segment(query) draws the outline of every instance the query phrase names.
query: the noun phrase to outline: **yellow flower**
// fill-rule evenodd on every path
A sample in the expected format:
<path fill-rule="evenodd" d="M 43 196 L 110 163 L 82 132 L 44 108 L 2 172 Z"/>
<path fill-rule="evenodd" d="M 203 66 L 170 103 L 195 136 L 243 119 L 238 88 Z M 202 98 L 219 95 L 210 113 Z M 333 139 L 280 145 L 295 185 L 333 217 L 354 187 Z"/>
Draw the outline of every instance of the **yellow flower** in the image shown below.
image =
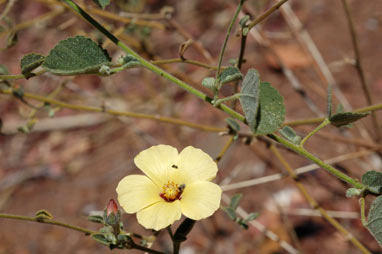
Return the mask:
<path fill-rule="evenodd" d="M 198 220 L 211 216 L 219 207 L 220 203 L 222 190 L 217 184 L 210 182 L 216 175 L 218 169 L 216 164 L 209 155 L 199 149 L 189 146 L 179 153 L 176 148 L 168 145 L 157 145 L 140 152 L 134 159 L 134 164 L 147 176 L 141 175 L 130 175 L 125 177 L 120 181 L 116 190 L 118 195 L 118 200 L 123 209 L 128 213 L 137 213 L 137 219 L 140 224 L 148 229 L 159 230 L 168 226 L 180 219 L 182 214 L 191 219 Z"/>

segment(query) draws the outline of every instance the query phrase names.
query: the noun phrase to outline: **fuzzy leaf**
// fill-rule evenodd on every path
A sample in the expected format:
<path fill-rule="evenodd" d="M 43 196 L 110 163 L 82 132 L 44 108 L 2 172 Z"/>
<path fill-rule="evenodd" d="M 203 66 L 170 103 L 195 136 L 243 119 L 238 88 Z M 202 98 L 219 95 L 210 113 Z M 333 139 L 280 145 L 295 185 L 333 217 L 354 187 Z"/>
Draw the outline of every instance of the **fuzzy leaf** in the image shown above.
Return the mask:
<path fill-rule="evenodd" d="M 105 236 L 104 234 L 96 233 L 94 234 L 92 234 L 91 237 L 98 242 L 104 245 L 109 246 L 110 246 L 110 242 L 109 241 Z"/>
<path fill-rule="evenodd" d="M 232 118 L 226 118 L 225 120 L 228 125 L 233 131 L 238 132 L 240 130 L 240 126 L 239 123 Z"/>
<path fill-rule="evenodd" d="M 242 75 L 239 69 L 236 67 L 235 67 L 232 66 L 225 69 L 220 73 L 218 78 L 220 83 L 223 84 L 228 83 L 233 81 L 242 79 Z"/>
<path fill-rule="evenodd" d="M 236 210 L 242 197 L 242 194 L 240 193 L 238 194 L 236 194 L 231 198 L 230 203 L 230 208 L 233 208 L 231 209 Z"/>
<path fill-rule="evenodd" d="M 231 220 L 235 221 L 237 217 L 236 214 L 235 210 L 230 207 L 224 207 L 223 209 L 226 214 L 228 215 Z"/>
<path fill-rule="evenodd" d="M 347 189 L 346 193 L 346 197 L 349 198 L 353 197 L 354 196 L 359 196 L 362 192 L 362 190 L 355 188 L 350 188 L 348 189 Z"/>
<path fill-rule="evenodd" d="M 368 216 L 368 221 L 366 226 L 378 242 L 381 247 L 382 247 L 382 196 L 378 196 L 373 202 L 370 209 Z"/>
<path fill-rule="evenodd" d="M 63 40 L 58 43 L 55 48 L 51 50 L 42 66 L 43 67 L 54 74 L 61 75 L 69 75 L 94 73 L 98 73 L 98 71 L 101 66 L 110 64 L 111 59 L 106 50 L 90 39 L 82 36 L 76 36 L 76 37 Z"/>
<path fill-rule="evenodd" d="M 96 223 L 104 224 L 104 220 L 102 216 L 96 215 L 90 215 L 89 217 L 88 215 L 88 219 L 87 217 L 88 221 L 90 221 Z"/>
<path fill-rule="evenodd" d="M 261 82 L 260 89 L 260 99 L 259 112 L 257 118 L 257 124 L 255 130 L 255 134 L 262 135 L 272 133 L 280 127 L 284 121 L 285 117 L 285 108 L 283 98 L 276 89 L 271 86 L 268 82 Z"/>
<path fill-rule="evenodd" d="M 252 221 L 252 220 L 256 219 L 259 215 L 259 213 L 251 213 L 243 220 L 246 222 Z"/>
<path fill-rule="evenodd" d="M 202 85 L 207 88 L 211 90 L 212 91 L 216 91 L 215 80 L 213 77 L 207 77 L 202 80 Z"/>
<path fill-rule="evenodd" d="M 110 0 L 93 0 L 97 5 L 103 9 L 108 5 L 110 4 Z"/>
<path fill-rule="evenodd" d="M 285 126 L 285 127 L 279 130 L 279 131 L 282 135 L 283 136 L 290 141 L 295 144 L 299 144 L 301 140 L 301 137 L 297 135 L 293 129 L 294 128 L 288 127 L 290 126 Z"/>
<path fill-rule="evenodd" d="M 349 112 L 345 112 L 343 113 L 337 113 L 331 116 L 330 119 L 331 124 L 337 127 L 341 127 L 342 126 L 347 125 L 369 115 L 369 113 L 357 113 Z"/>
<path fill-rule="evenodd" d="M 382 192 L 382 174 L 381 172 L 373 171 L 369 171 L 362 175 L 361 181 L 367 188 L 370 191 L 377 194 L 381 194 Z"/>
<path fill-rule="evenodd" d="M 23 57 L 21 60 L 21 68 L 22 74 L 27 75 L 29 75 L 31 71 L 32 71 L 38 67 L 44 62 L 45 58 L 45 56 L 39 54 L 33 53 L 32 53 L 24 56 Z"/>
<path fill-rule="evenodd" d="M 242 86 L 240 100 L 247 122 L 252 131 L 255 131 L 256 123 L 256 119 L 258 112 L 259 104 L 259 100 L 260 88 L 259 90 L 260 82 L 260 78 L 258 72 L 254 69 L 249 69 L 243 81 Z"/>

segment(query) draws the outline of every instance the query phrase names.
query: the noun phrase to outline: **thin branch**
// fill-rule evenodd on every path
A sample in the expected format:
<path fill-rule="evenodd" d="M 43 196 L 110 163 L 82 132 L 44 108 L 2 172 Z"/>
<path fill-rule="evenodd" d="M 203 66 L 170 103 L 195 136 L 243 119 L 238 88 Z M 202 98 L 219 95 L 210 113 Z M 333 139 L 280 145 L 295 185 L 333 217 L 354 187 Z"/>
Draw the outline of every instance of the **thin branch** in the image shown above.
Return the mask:
<path fill-rule="evenodd" d="M 283 240 L 276 234 L 272 231 L 268 229 L 262 224 L 257 220 L 253 220 L 248 222 L 248 224 L 264 234 L 267 237 L 271 240 L 276 242 L 279 243 L 282 248 L 290 254 L 298 254 L 299 252 L 291 245 L 287 242 Z M 249 215 L 241 206 L 237 206 L 236 213 L 243 219 L 248 217 Z M 223 193 L 222 198 L 223 202 L 228 205 L 230 203 L 230 199 L 228 195 Z"/>
<path fill-rule="evenodd" d="M 293 180 L 296 186 L 304 197 L 309 203 L 312 208 L 318 210 L 325 219 L 334 227 L 345 236 L 345 239 L 349 240 L 360 250 L 365 254 L 371 254 L 371 252 L 364 247 L 361 242 L 360 242 L 349 232 L 335 219 L 328 214 L 326 210 L 321 207 L 317 202 L 308 192 L 302 182 L 299 181 L 297 176 L 292 168 L 282 155 L 273 143 L 270 148 L 275 155 L 287 171 L 290 176 Z"/>
<path fill-rule="evenodd" d="M 32 217 L 17 215 L 10 214 L 0 213 L 0 218 L 11 219 L 27 221 L 30 221 L 40 223 L 49 224 L 67 228 L 84 233 L 87 235 L 90 235 L 96 233 L 98 232 L 76 226 L 62 222 L 53 220 L 49 220 L 47 219 L 41 220 L 35 217 Z"/>
<path fill-rule="evenodd" d="M 253 21 L 249 24 L 248 28 L 250 29 L 252 28 L 264 20 L 270 15 L 278 9 L 285 3 L 289 0 L 281 0 L 275 4 L 264 13 L 258 17 Z"/>
<path fill-rule="evenodd" d="M 373 99 L 371 94 L 370 89 L 366 81 L 365 73 L 362 65 L 360 52 L 359 49 L 358 40 L 353 21 L 351 15 L 349 6 L 347 0 L 342 0 L 343 8 L 344 8 L 351 36 L 352 43 L 355 56 L 355 65 L 358 75 L 360 79 L 362 88 L 368 105 L 373 105 Z M 378 122 L 377 115 L 372 111 L 372 121 L 377 143 L 380 143 L 382 139 L 381 132 Z"/>
<path fill-rule="evenodd" d="M 232 30 L 234 24 L 239 14 L 241 9 L 244 2 L 244 0 L 240 0 L 236 10 L 232 19 L 228 27 L 226 34 L 219 56 L 218 65 L 217 64 L 216 80 L 217 80 L 220 73 L 221 67 L 222 62 L 224 54 L 228 40 Z"/>
<path fill-rule="evenodd" d="M 24 93 L 22 97 L 35 100 L 42 102 L 49 103 L 49 104 L 58 106 L 62 108 L 67 108 L 75 110 L 87 111 L 92 112 L 100 112 L 105 113 L 116 116 L 122 116 L 135 118 L 148 119 L 163 122 L 179 125 L 201 130 L 213 132 L 223 132 L 228 130 L 226 128 L 222 128 L 211 126 L 194 123 L 175 118 L 167 117 L 156 115 L 151 115 L 147 114 L 130 112 L 126 111 L 121 111 L 106 109 L 103 107 L 96 107 L 80 105 L 71 104 L 42 96 L 30 93 Z M 0 90 L 0 93 L 5 94 L 12 95 L 12 89 L 8 89 L 4 90 Z"/>
<path fill-rule="evenodd" d="M 285 178 L 288 176 L 282 173 L 277 173 L 279 174 L 274 174 L 267 176 L 251 179 L 244 181 L 228 184 L 227 182 L 223 181 L 221 187 L 224 191 L 237 190 L 235 189 L 245 188 L 258 185 L 267 183 Z M 325 160 L 323 161 L 328 164 L 332 164 L 345 161 L 346 160 L 354 159 L 362 157 L 369 155 L 373 153 L 373 151 L 363 150 L 364 151 L 355 152 L 342 155 Z M 295 169 L 295 174 L 297 175 L 302 174 L 316 170 L 321 167 L 316 164 L 312 164 Z"/>

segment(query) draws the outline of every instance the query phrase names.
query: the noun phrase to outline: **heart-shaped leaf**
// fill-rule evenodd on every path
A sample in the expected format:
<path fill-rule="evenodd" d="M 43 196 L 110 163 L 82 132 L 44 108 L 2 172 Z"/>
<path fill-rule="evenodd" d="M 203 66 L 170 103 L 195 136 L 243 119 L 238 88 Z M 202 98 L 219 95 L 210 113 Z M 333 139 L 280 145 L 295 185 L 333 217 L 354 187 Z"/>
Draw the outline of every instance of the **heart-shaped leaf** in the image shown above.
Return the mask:
<path fill-rule="evenodd" d="M 105 50 L 99 45 L 90 39 L 82 36 L 76 36 L 76 37 L 63 40 L 58 43 L 55 48 L 51 50 L 42 66 L 42 67 L 55 74 L 60 75 L 72 75 L 79 74 L 98 73 L 99 68 L 103 65 L 109 65 L 111 60 L 106 50 Z"/>

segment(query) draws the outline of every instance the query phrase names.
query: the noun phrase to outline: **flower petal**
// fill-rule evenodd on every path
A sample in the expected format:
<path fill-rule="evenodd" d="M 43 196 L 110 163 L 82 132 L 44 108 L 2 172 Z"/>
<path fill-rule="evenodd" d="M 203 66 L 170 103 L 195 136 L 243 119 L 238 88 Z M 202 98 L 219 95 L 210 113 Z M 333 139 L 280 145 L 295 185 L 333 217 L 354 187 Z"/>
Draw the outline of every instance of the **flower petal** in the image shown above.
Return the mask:
<path fill-rule="evenodd" d="M 220 187 L 216 184 L 211 182 L 202 181 L 198 182 L 195 182 L 185 187 L 184 191 L 182 194 L 180 202 L 181 203 L 182 213 L 187 217 L 194 220 L 199 220 L 210 216 L 219 208 L 220 204 L 222 191 Z"/>
<path fill-rule="evenodd" d="M 185 179 L 185 183 L 191 182 L 199 180 L 211 180 L 215 177 L 218 170 L 216 163 L 213 160 L 208 154 L 204 152 L 200 149 L 195 148 L 191 146 L 189 146 L 182 150 L 179 156 L 179 163 L 178 161 L 179 170 L 184 172 L 185 175 L 187 175 L 187 179 Z"/>
<path fill-rule="evenodd" d="M 170 225 L 177 220 L 181 219 L 181 209 L 180 202 L 177 200 L 173 202 L 166 202 L 162 200 L 164 202 L 158 202 L 148 207 L 141 210 L 137 213 L 137 219 L 139 223 L 147 229 L 153 229 L 157 231 Z"/>
<path fill-rule="evenodd" d="M 177 149 L 171 146 L 167 145 L 156 145 L 158 146 L 153 146 L 141 152 L 134 158 L 134 162 L 137 167 L 141 170 L 160 187 L 167 181 L 168 177 L 168 171 L 171 170 L 171 166 L 177 164 L 178 160 L 178 153 Z"/>
<path fill-rule="evenodd" d="M 120 204 L 127 213 L 133 213 L 137 212 L 142 209 L 155 203 L 162 200 L 159 195 L 160 195 L 160 190 L 148 177 L 141 175 L 130 175 L 123 178 L 119 183 L 116 190 L 118 195 L 118 200 Z"/>

